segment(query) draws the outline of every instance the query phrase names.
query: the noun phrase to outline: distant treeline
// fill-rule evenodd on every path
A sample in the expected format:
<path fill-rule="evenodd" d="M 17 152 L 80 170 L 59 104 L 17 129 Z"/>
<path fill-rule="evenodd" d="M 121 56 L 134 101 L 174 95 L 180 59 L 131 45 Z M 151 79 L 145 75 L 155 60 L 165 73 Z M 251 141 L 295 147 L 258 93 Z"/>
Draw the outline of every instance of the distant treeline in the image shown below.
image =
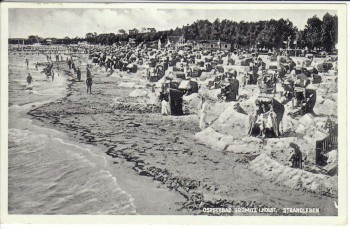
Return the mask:
<path fill-rule="evenodd" d="M 136 43 L 154 41 L 160 39 L 163 43 L 167 41 L 167 36 L 180 35 L 184 35 L 186 40 L 219 40 L 230 43 L 235 47 L 240 48 L 248 48 L 254 46 L 260 48 L 264 47 L 269 49 L 274 48 L 286 48 L 286 43 L 289 40 L 291 48 L 297 47 L 302 48 L 308 47 L 310 49 L 318 48 L 323 50 L 330 51 L 334 48 L 338 41 L 337 33 L 338 23 L 338 18 L 328 13 L 321 19 L 316 16 L 308 19 L 304 30 L 298 30 L 291 21 L 282 19 L 278 20 L 272 19 L 268 21 L 250 22 L 236 22 L 226 19 L 221 21 L 217 19 L 213 22 L 206 20 L 200 20 L 182 27 L 165 31 L 159 31 L 154 33 L 134 34 L 116 34 L 112 33 L 106 34 L 102 34 L 84 39 L 75 38 L 71 39 L 67 37 L 63 39 L 52 40 L 52 43 L 59 44 L 66 44 L 77 43 L 85 40 L 93 44 L 99 44 L 110 45 L 121 42 L 128 42 L 130 37 L 134 39 Z M 42 39 L 35 36 L 30 36 L 26 42 L 31 43 Z"/>
<path fill-rule="evenodd" d="M 86 39 L 84 38 L 72 38 L 66 37 L 61 39 L 55 38 L 42 38 L 38 36 L 34 35 L 32 35 L 27 38 L 28 39 L 18 38 L 10 38 L 9 40 L 9 44 L 18 44 L 22 45 L 23 44 L 28 45 L 38 43 L 45 45 L 46 44 L 77 44 L 80 42 L 86 41 Z M 52 40 L 50 41 L 47 40 Z"/>

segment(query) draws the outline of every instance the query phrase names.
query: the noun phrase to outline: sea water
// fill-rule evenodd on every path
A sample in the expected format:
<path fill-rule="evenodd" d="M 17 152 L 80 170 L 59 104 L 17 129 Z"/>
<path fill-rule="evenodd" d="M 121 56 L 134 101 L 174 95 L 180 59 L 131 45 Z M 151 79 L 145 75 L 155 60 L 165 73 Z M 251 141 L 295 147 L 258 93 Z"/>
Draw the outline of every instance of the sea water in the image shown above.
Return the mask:
<path fill-rule="evenodd" d="M 95 147 L 74 142 L 64 133 L 52 129 L 40 127 L 34 124 L 32 119 L 26 114 L 29 110 L 46 102 L 53 101 L 64 96 L 66 88 L 66 77 L 57 71 L 54 80 L 41 73 L 42 67 L 36 71 L 33 63 L 47 60 L 44 55 L 9 55 L 9 118 L 8 141 L 8 206 L 9 214 L 137 214 L 131 195 L 122 190 L 117 180 L 110 171 L 109 166 L 103 151 Z M 26 90 L 26 77 L 29 71 L 33 77 L 33 90 Z M 29 59 L 29 69 L 26 68 L 25 59 Z"/>

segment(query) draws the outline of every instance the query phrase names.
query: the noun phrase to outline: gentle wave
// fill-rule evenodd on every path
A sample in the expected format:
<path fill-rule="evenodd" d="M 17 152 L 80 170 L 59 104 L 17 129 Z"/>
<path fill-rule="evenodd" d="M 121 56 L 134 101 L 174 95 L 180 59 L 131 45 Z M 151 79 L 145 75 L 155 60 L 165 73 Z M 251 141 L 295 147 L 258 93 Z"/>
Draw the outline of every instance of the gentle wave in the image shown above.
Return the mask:
<path fill-rule="evenodd" d="M 133 203 L 131 196 L 120 188 L 115 177 L 106 169 L 106 159 L 102 156 L 95 154 L 89 149 L 67 142 L 59 138 L 53 138 L 44 134 L 35 134 L 28 130 L 12 129 L 9 129 L 9 214 L 136 214 L 136 208 Z M 85 156 L 87 152 L 96 157 L 105 159 L 102 166 Z"/>

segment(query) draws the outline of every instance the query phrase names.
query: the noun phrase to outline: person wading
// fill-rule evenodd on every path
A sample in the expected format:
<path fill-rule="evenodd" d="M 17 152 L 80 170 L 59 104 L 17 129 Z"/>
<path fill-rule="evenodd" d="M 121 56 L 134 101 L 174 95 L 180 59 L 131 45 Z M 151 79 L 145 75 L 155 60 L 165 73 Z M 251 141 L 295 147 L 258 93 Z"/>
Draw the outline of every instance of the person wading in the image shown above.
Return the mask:
<path fill-rule="evenodd" d="M 28 73 L 27 78 L 27 82 L 28 86 L 30 86 L 33 80 L 33 79 L 30 73 Z"/>

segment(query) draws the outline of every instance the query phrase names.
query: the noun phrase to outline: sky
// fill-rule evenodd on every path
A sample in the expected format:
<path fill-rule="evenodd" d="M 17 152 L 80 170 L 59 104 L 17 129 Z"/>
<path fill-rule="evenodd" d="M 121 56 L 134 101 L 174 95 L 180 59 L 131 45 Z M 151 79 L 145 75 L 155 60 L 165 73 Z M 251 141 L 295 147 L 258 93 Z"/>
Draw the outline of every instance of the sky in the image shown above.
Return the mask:
<path fill-rule="evenodd" d="M 334 16 L 336 11 L 312 10 L 221 10 L 183 9 L 158 9 L 152 8 L 144 9 L 140 8 L 112 9 L 46 9 L 9 9 L 9 38 L 25 38 L 31 35 L 37 35 L 45 38 L 49 37 L 62 38 L 66 36 L 71 38 L 76 37 L 85 37 L 86 33 L 92 32 L 101 33 L 116 33 L 119 29 L 123 29 L 127 30 L 135 28 L 139 29 L 142 27 L 154 27 L 157 31 L 174 29 L 201 19 L 207 19 L 212 22 L 217 18 L 221 20 L 226 19 L 237 21 L 251 21 L 253 22 L 261 20 L 280 19 L 280 18 L 289 19 L 299 29 L 304 29 L 307 19 L 315 15 L 322 19 L 323 15 L 328 12 Z"/>

